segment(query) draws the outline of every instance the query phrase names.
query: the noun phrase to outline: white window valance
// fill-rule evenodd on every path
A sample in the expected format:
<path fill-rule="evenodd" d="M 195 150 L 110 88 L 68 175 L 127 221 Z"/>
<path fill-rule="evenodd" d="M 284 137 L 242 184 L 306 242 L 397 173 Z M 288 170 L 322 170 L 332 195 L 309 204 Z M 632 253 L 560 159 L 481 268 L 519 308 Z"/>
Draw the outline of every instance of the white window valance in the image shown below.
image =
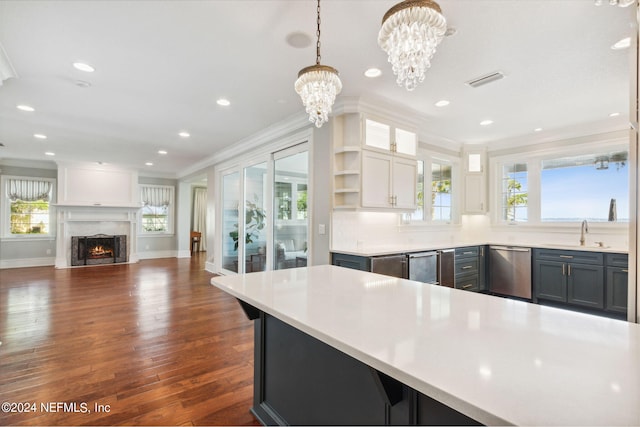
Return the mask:
<path fill-rule="evenodd" d="M 168 206 L 171 204 L 172 192 L 172 187 L 164 186 L 141 186 L 141 199 L 144 206 Z"/>
<path fill-rule="evenodd" d="M 8 196 L 11 201 L 16 201 L 18 200 L 30 202 L 40 200 L 49 201 L 52 184 L 50 181 L 27 179 L 9 179 L 7 182 L 7 190 Z"/>

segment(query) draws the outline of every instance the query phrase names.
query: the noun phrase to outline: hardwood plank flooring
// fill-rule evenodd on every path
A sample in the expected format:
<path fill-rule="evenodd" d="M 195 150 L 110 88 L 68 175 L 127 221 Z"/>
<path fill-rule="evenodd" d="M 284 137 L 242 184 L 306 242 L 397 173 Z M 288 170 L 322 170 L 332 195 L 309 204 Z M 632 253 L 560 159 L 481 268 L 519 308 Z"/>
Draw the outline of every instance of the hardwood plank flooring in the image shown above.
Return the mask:
<path fill-rule="evenodd" d="M 30 403 L 30 412 L 0 412 L 0 425 L 260 425 L 249 411 L 253 392 L 253 326 L 233 298 L 209 284 L 212 275 L 204 270 L 205 254 L 200 254 L 190 259 L 173 259 L 144 260 L 139 263 L 56 270 L 52 267 L 41 267 L 0 270 L 0 402 Z"/>

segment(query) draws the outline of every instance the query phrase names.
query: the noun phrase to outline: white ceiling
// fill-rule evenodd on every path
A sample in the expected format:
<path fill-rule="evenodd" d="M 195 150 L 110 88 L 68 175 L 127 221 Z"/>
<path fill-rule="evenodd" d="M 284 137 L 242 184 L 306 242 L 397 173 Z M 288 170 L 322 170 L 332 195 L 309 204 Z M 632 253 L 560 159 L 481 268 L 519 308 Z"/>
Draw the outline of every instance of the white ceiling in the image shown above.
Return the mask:
<path fill-rule="evenodd" d="M 100 161 L 139 169 L 144 174 L 178 176 L 192 165 L 275 123 L 299 114 L 304 110 L 292 86 L 300 69 L 315 62 L 315 41 L 307 48 L 297 49 L 286 44 L 286 35 L 299 30 L 315 37 L 315 2 L 310 0 L 110 1 L 56 1 L 2 0 L 0 4 L 0 42 L 18 75 L 0 85 L 0 155 L 0 159 L 72 161 Z M 339 69 L 344 88 L 341 97 L 381 98 L 421 113 L 420 132 L 423 140 L 432 136 L 464 143 L 547 139 L 568 129 L 589 133 L 626 128 L 628 122 L 630 50 L 611 50 L 615 42 L 634 33 L 635 7 L 594 6 L 593 0 L 439 0 L 449 25 L 457 29 L 457 34 L 442 41 L 425 82 L 411 93 L 397 86 L 384 53 L 376 44 L 381 17 L 397 0 L 323 0 L 322 5 L 322 63 Z M 500 70 L 507 78 L 474 90 L 463 83 L 473 78 Z M 71 64 L 78 59 L 94 65 L 96 72 L 89 74 L 75 70 Z M 371 65 L 382 69 L 383 75 L 375 80 L 362 75 Z M 222 96 L 231 100 L 231 107 L 219 107 L 215 101 Z M 18 104 L 29 104 L 37 110 L 31 113 L 16 110 Z M 452 101 L 448 107 L 436 108 L 433 104 L 442 98 Z M 91 82 L 90 88 L 79 88 L 74 82 L 79 79 Z M 185 140 L 176 135 L 184 129 L 193 136 Z M 478 126 L 483 119 L 495 120 L 492 126 Z M 35 132 L 48 135 L 44 141 L 32 137 Z M 611 112 L 622 112 L 621 117 L 609 118 Z M 45 151 L 55 152 L 55 158 L 45 156 Z M 161 148 L 169 152 L 164 156 L 157 153 Z"/>

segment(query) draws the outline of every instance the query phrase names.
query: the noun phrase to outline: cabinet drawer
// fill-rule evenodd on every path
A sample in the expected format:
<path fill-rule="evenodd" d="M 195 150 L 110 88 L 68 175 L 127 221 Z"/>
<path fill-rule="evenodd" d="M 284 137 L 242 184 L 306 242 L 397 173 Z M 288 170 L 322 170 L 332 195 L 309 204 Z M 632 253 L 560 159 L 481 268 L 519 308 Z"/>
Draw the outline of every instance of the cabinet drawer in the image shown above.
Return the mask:
<path fill-rule="evenodd" d="M 455 257 L 456 259 L 460 258 L 477 257 L 479 253 L 479 247 L 477 246 L 473 246 L 471 247 L 466 247 L 456 248 L 455 251 Z"/>
<path fill-rule="evenodd" d="M 455 272 L 456 276 L 461 275 L 471 274 L 478 273 L 479 263 L 478 258 L 472 259 L 460 259 L 455 261 Z"/>
<path fill-rule="evenodd" d="M 371 271 L 371 263 L 370 258 L 348 254 L 332 253 L 332 265 L 359 270 L 366 271 Z"/>
<path fill-rule="evenodd" d="M 628 254 L 611 253 L 607 253 L 605 256 L 605 261 L 606 265 L 610 266 L 614 266 L 626 268 L 628 267 Z"/>
<path fill-rule="evenodd" d="M 455 284 L 455 288 L 468 291 L 479 291 L 479 278 L 477 274 L 473 275 L 456 277 Z"/>
<path fill-rule="evenodd" d="M 600 252 L 576 251 L 570 251 L 551 249 L 534 249 L 534 258 L 540 260 L 545 260 L 574 263 L 581 263 L 593 265 L 604 265 L 604 254 Z"/>

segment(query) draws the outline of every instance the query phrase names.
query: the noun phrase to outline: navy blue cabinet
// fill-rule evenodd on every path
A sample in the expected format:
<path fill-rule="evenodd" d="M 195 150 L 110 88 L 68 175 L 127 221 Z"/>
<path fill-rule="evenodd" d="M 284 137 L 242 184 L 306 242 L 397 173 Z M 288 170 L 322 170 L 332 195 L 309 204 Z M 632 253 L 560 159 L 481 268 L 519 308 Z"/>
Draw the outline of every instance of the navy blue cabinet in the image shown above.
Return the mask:
<path fill-rule="evenodd" d="M 455 288 L 470 291 L 480 291 L 484 283 L 481 279 L 481 269 L 484 274 L 484 268 L 481 268 L 480 254 L 485 251 L 483 246 L 470 246 L 468 247 L 460 247 L 455 249 L 455 260 L 454 264 L 455 274 Z"/>
<path fill-rule="evenodd" d="M 628 258 L 626 254 L 620 254 L 585 251 L 569 251 L 553 249 L 535 249 L 533 266 L 534 302 L 547 303 L 558 303 L 568 308 L 587 309 L 596 314 L 605 312 L 622 314 L 626 313 L 627 301 L 627 266 Z"/>
<path fill-rule="evenodd" d="M 606 292 L 605 311 L 627 315 L 628 297 L 628 255 L 624 254 L 607 254 L 605 270 L 606 270 Z"/>

